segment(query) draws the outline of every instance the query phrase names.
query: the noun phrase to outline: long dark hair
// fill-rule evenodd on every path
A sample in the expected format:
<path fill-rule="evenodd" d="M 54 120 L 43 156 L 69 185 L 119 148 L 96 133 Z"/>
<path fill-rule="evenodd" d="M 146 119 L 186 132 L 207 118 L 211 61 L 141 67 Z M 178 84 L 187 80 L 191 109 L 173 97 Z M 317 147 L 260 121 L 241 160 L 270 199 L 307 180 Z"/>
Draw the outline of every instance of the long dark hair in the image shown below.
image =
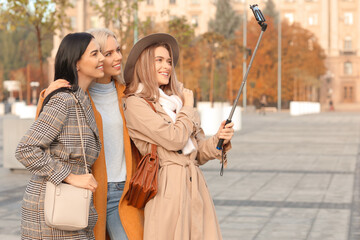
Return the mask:
<path fill-rule="evenodd" d="M 55 68 L 54 81 L 61 79 L 65 79 L 70 83 L 71 87 L 71 91 L 75 91 L 79 88 L 78 83 L 78 77 L 76 64 L 79 61 L 86 50 L 89 44 L 94 37 L 90 34 L 85 32 L 79 32 L 77 33 L 71 33 L 65 36 L 61 42 L 55 58 Z M 53 95 L 59 92 L 66 91 L 70 90 L 67 88 L 59 88 L 48 95 L 44 100 L 42 107 L 40 111 L 41 112 L 43 107 L 49 100 Z"/>
<path fill-rule="evenodd" d="M 58 79 L 64 79 L 68 81 L 72 87 L 73 90 L 76 90 L 78 87 L 78 77 L 76 65 L 79 60 L 86 50 L 89 44 L 94 37 L 90 34 L 85 32 L 80 32 L 76 33 L 72 33 L 65 36 L 60 45 L 55 58 L 55 69 L 54 82 Z"/>

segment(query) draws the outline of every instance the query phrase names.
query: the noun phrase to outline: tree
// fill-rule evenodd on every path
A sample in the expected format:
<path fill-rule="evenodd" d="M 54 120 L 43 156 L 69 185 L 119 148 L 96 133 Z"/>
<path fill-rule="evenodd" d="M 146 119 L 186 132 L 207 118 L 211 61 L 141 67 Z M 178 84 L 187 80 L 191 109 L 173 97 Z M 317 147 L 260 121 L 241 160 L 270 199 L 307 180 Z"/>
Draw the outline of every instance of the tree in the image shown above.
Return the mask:
<path fill-rule="evenodd" d="M 221 41 L 217 43 L 221 46 L 215 51 L 217 52 L 215 64 L 211 64 L 215 67 L 211 71 L 211 77 L 214 81 L 214 87 L 218 90 L 214 92 L 214 97 L 218 100 L 224 101 L 225 100 L 224 96 L 230 96 L 232 99 L 232 75 L 230 70 L 233 64 L 232 63 L 234 55 L 232 49 L 236 43 L 236 41 L 234 41 L 235 33 L 239 27 L 241 22 L 240 16 L 233 10 L 229 0 L 224 0 L 220 1 L 217 1 L 215 19 L 210 20 L 209 25 L 209 30 L 217 34 L 222 36 Z M 228 89 L 229 95 L 224 92 Z M 226 98 L 231 101 L 230 97 Z M 223 84 L 225 82 L 228 84 Z"/>
<path fill-rule="evenodd" d="M 278 18 L 278 11 L 276 10 L 276 6 L 273 1 L 274 0 L 268 0 L 266 3 L 265 7 L 263 11 L 263 13 L 265 17 L 266 20 L 269 17 L 273 19 L 275 23 L 277 22 Z"/>
<path fill-rule="evenodd" d="M 217 1 L 216 10 L 216 14 L 215 19 L 210 20 L 209 23 L 209 30 L 220 34 L 224 36 L 226 39 L 230 39 L 234 37 L 234 34 L 240 24 L 240 16 L 233 10 L 229 0 L 220 0 L 222 1 Z"/>
<path fill-rule="evenodd" d="M 132 34 L 133 28 L 133 17 L 135 12 L 138 8 L 138 4 L 141 0 L 134 1 L 132 0 L 103 0 L 100 5 L 97 0 L 92 0 L 91 4 L 94 8 L 95 12 L 97 12 L 100 18 L 104 19 L 105 27 L 109 28 L 111 26 L 115 31 L 119 39 L 121 50 L 126 59 L 127 54 L 124 54 L 125 50 L 127 52 L 131 50 L 125 47 L 127 46 L 132 46 L 133 40 Z"/>
<path fill-rule="evenodd" d="M 180 81 L 183 82 L 185 87 L 189 87 L 187 85 L 187 78 L 184 78 L 184 55 L 186 57 L 185 58 L 190 57 L 191 53 L 189 51 L 191 44 L 191 43 L 194 38 L 194 30 L 193 26 L 192 26 L 187 23 L 187 19 L 184 17 L 180 17 L 182 18 L 175 18 L 169 21 L 168 23 L 169 33 L 176 38 L 179 44 L 180 50 L 179 60 L 180 74 Z M 185 67 L 190 67 L 191 69 L 191 66 L 187 66 Z"/>
<path fill-rule="evenodd" d="M 66 14 L 66 10 L 74 7 L 70 2 L 69 0 L 52 0 L 53 4 L 54 2 L 56 6 L 56 10 L 54 14 L 56 26 L 55 27 L 57 31 L 58 29 L 60 39 L 62 39 L 64 36 L 64 30 L 67 29 L 71 29 L 70 19 Z"/>
<path fill-rule="evenodd" d="M 60 8 L 60 12 L 56 10 L 54 3 L 62 4 L 68 6 L 68 0 L 55 0 L 54 2 L 51 0 L 38 0 L 34 1 L 30 0 L 9 0 L 4 4 L 3 9 L 3 13 L 1 16 L 1 22 L 8 22 L 7 27 L 13 30 L 20 26 L 30 25 L 35 33 L 37 45 L 37 52 L 41 75 L 40 77 L 41 83 L 45 82 L 44 72 L 43 67 L 43 63 L 44 59 L 42 46 L 45 36 L 49 34 L 53 34 L 55 30 L 58 26 L 63 26 L 61 20 L 57 20 L 57 13 L 65 15 L 63 11 L 65 10 Z M 60 19 L 64 19 L 62 16 Z"/>
<path fill-rule="evenodd" d="M 324 61 L 325 57 L 324 53 L 314 34 L 297 24 L 290 25 L 287 21 L 283 21 L 282 26 L 282 97 L 284 102 L 288 102 L 292 100 L 304 100 L 309 101 L 314 100 L 310 93 L 320 87 L 320 77 L 325 71 Z M 254 82 L 254 87 L 252 93 L 257 103 L 263 93 L 268 96 L 267 102 L 275 104 L 277 97 L 277 31 L 274 30 L 274 18 L 267 17 L 268 28 L 264 34 L 248 77 L 248 82 Z M 256 21 L 252 20 L 249 24 L 248 31 L 248 40 L 250 49 L 254 49 L 260 33 L 260 29 Z M 233 74 L 240 74 L 241 65 L 233 69 Z M 237 34 L 241 35 L 243 33 L 239 32 Z"/>

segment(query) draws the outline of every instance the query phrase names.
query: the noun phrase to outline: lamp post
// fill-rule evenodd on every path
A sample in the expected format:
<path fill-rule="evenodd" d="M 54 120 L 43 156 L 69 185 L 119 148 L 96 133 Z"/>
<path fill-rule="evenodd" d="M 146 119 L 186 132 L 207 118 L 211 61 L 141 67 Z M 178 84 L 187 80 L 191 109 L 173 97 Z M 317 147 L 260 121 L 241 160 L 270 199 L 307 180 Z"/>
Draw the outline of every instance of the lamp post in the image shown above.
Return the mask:
<path fill-rule="evenodd" d="M 247 41 L 247 0 L 244 1 L 244 5 L 243 24 L 243 46 L 244 50 L 243 57 L 243 78 L 245 77 L 246 73 L 246 65 L 247 53 L 246 49 Z M 246 83 L 245 83 L 243 91 L 243 107 L 244 111 L 246 111 L 247 99 L 247 92 Z"/>
<path fill-rule="evenodd" d="M 281 44 L 282 37 L 281 22 L 281 12 L 279 7 L 278 18 L 278 71 L 277 75 L 278 81 L 278 99 L 277 104 L 278 112 L 282 111 L 281 110 L 281 86 L 282 82 L 281 63 L 281 57 L 282 53 Z"/>
<path fill-rule="evenodd" d="M 37 89 L 40 85 L 39 82 L 35 81 L 31 81 L 33 82 L 30 82 L 30 86 L 32 90 L 32 104 L 35 105 L 36 105 L 37 99 Z"/>
<path fill-rule="evenodd" d="M 137 42 L 138 38 L 138 2 L 139 1 L 135 0 L 135 5 L 134 20 L 134 39 L 133 43 L 135 44 Z"/>
<path fill-rule="evenodd" d="M 218 48 L 219 44 L 220 43 L 216 42 L 211 45 L 212 52 L 211 50 L 211 65 L 210 82 L 209 100 L 211 103 L 211 107 L 215 106 L 214 105 L 214 78 L 216 63 L 216 49 Z"/>

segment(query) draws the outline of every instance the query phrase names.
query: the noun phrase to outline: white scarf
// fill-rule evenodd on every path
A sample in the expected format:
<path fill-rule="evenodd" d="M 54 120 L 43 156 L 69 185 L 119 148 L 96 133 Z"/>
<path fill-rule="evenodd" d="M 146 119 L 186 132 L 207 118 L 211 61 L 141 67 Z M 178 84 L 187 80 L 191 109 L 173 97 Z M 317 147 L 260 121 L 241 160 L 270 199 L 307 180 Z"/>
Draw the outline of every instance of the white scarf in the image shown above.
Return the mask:
<path fill-rule="evenodd" d="M 172 95 L 170 96 L 164 93 L 162 89 L 159 88 L 160 95 L 159 102 L 163 108 L 166 113 L 167 113 L 174 123 L 175 123 L 177 114 L 181 109 L 183 105 L 181 99 L 176 95 Z M 183 154 L 187 155 L 196 150 L 194 145 L 191 139 L 189 138 L 185 146 L 182 150 Z"/>
<path fill-rule="evenodd" d="M 183 105 L 181 100 L 178 96 L 174 95 L 168 96 L 170 95 L 165 94 L 162 89 L 159 88 L 160 98 L 159 97 L 159 102 L 162 107 L 167 114 L 172 120 L 175 124 L 177 114 L 181 109 Z M 185 146 L 182 150 L 183 155 L 187 155 L 196 150 L 196 149 L 191 139 L 189 138 Z M 142 91 L 143 87 L 144 86 L 140 83 L 138 88 L 136 92 L 139 93 Z"/>

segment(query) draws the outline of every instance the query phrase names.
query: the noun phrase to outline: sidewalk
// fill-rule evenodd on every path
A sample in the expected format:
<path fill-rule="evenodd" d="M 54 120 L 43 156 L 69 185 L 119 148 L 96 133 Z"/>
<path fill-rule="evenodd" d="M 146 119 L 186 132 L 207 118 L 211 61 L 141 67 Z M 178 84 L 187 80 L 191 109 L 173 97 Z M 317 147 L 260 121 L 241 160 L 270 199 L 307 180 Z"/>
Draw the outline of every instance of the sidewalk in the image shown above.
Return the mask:
<path fill-rule="evenodd" d="M 228 167 L 224 172 L 224 176 L 219 176 L 220 164 L 215 160 L 201 167 L 207 180 L 209 189 L 213 197 L 224 240 L 286 240 L 347 240 L 360 239 L 360 193 L 360 160 L 358 156 L 360 143 L 360 113 L 334 113 L 292 117 L 287 113 L 267 113 L 266 117 L 255 114 L 243 114 L 241 131 L 237 132 L 232 141 L 233 149 L 228 155 Z M 20 206 L 23 192 L 29 176 L 25 171 L 11 171 L 2 168 L 2 155 L 0 157 L 0 239 L 8 240 L 19 239 L 20 213 Z"/>

